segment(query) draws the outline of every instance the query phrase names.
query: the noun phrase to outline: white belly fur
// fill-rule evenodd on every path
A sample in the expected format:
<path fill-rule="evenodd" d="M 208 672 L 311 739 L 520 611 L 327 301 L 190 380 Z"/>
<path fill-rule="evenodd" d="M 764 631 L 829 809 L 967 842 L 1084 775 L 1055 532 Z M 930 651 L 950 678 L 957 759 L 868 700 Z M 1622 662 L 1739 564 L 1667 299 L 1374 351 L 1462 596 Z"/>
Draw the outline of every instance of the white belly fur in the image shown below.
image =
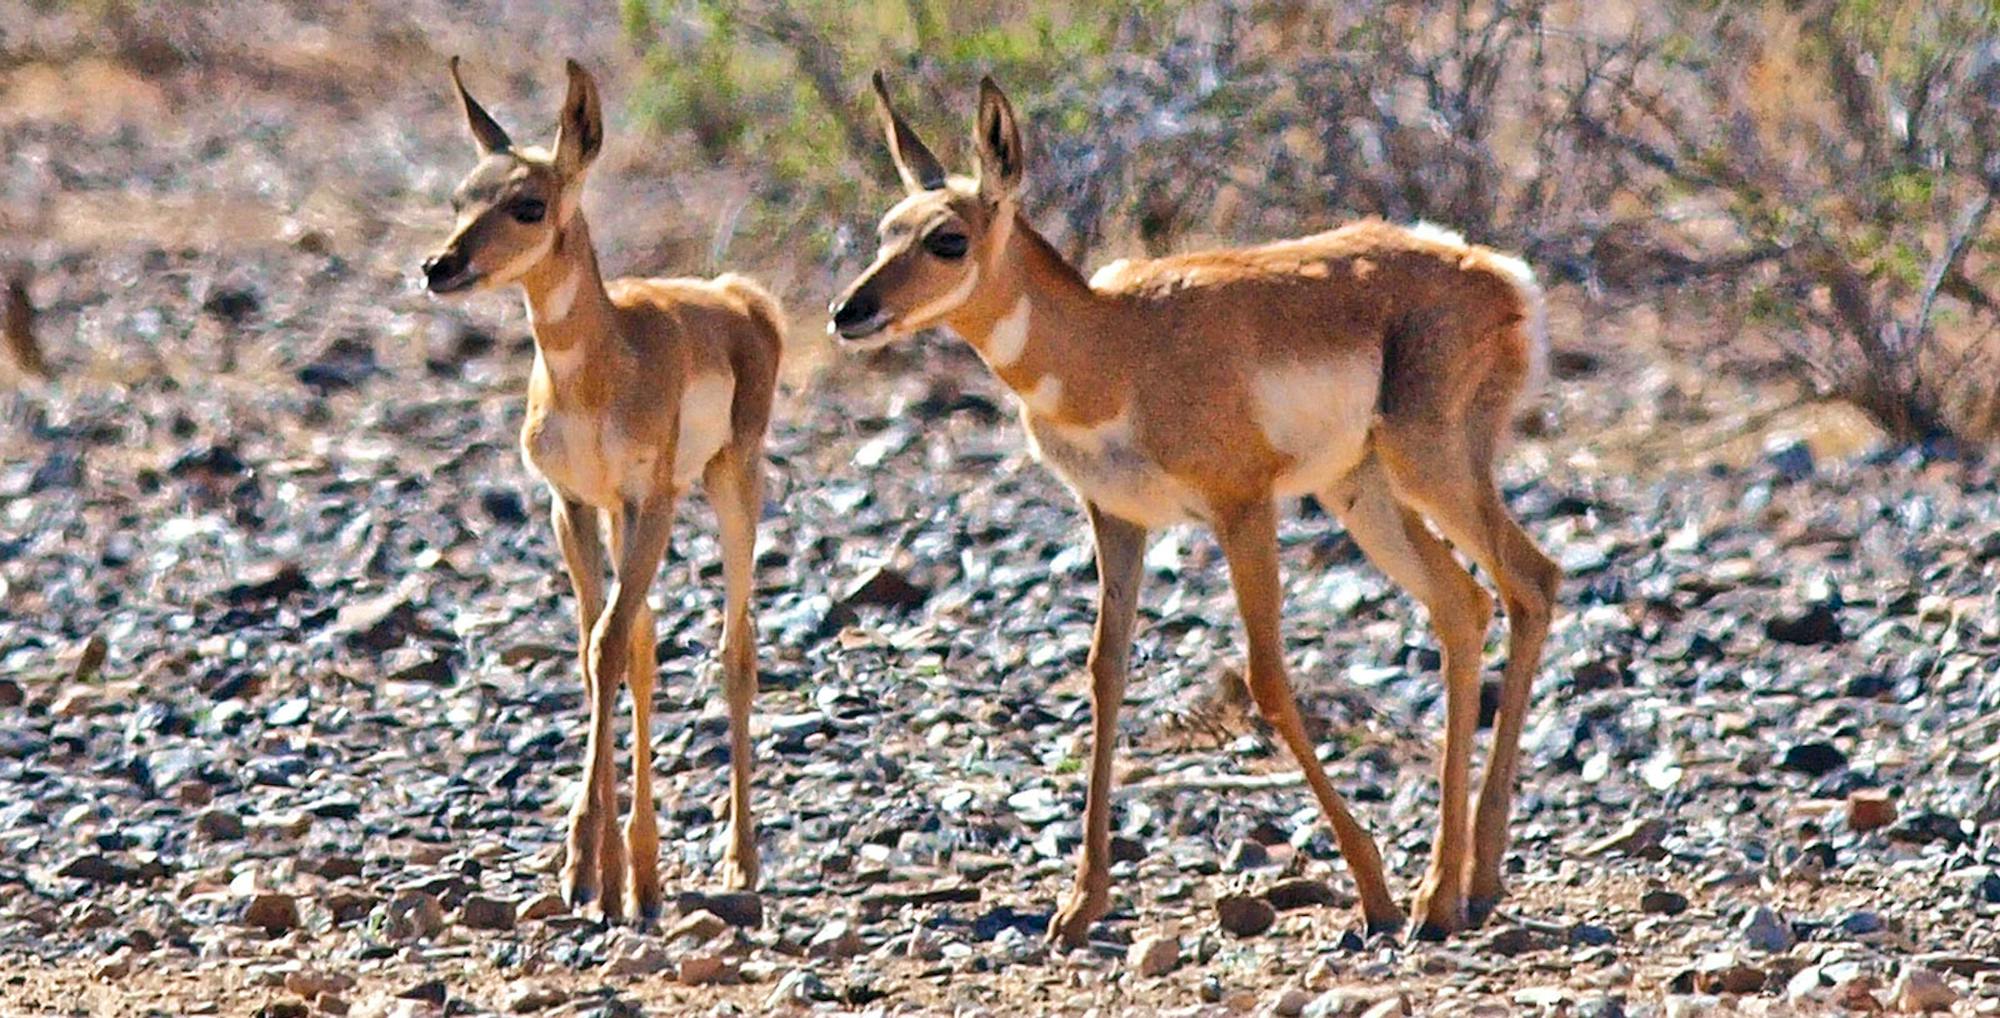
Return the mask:
<path fill-rule="evenodd" d="M 697 375 L 689 381 L 682 395 L 676 457 L 673 473 L 675 488 L 684 490 L 700 477 L 708 462 L 728 443 L 733 432 L 734 378 L 728 373 Z"/>
<path fill-rule="evenodd" d="M 1266 367 L 1253 372 L 1250 381 L 1254 420 L 1272 448 L 1293 461 L 1273 480 L 1274 496 L 1286 497 L 1323 492 L 1358 465 L 1366 453 L 1367 440 L 1379 394 L 1380 364 L 1374 357 L 1358 355 Z"/>

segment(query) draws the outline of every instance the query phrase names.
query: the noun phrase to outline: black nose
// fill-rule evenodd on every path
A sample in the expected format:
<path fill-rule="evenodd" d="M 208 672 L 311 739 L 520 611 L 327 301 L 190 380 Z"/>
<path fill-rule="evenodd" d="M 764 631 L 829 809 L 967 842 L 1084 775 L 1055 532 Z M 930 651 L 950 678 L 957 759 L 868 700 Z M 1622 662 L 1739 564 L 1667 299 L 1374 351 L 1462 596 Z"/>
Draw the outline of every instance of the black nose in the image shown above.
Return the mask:
<path fill-rule="evenodd" d="M 433 289 L 437 289 L 462 274 L 465 266 L 465 259 L 454 251 L 429 257 L 421 266 L 428 285 Z"/>
<path fill-rule="evenodd" d="M 880 312 L 880 301 L 872 294 L 864 291 L 850 296 L 847 300 L 836 305 L 831 309 L 832 317 L 836 328 L 845 331 L 869 321 Z"/>

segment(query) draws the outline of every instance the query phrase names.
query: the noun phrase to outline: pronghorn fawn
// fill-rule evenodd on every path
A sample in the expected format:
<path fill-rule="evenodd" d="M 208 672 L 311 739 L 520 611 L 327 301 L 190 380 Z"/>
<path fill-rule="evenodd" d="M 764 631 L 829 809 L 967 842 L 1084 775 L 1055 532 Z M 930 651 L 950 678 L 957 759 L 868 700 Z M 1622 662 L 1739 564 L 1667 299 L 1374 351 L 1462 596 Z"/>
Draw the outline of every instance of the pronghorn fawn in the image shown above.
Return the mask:
<path fill-rule="evenodd" d="M 604 142 L 601 107 L 594 81 L 574 60 L 568 63 L 568 90 L 552 150 L 517 146 L 465 89 L 454 57 L 450 72 L 480 157 L 453 195 L 456 224 L 447 242 L 422 265 L 428 290 L 439 295 L 519 285 L 525 290 L 536 350 L 521 441 L 525 460 L 552 488 L 554 534 L 577 597 L 580 665 L 591 710 L 582 787 L 570 817 L 561 889 L 573 907 L 599 900 L 605 917 L 652 920 L 661 912 L 657 820 L 651 784 L 650 715 L 656 676 L 654 621 L 646 598 L 668 544 L 676 500 L 699 478 L 717 514 L 725 587 L 721 659 L 730 719 L 731 790 L 724 881 L 733 888 L 754 888 L 759 862 L 750 805 L 749 713 L 758 681 L 750 609 L 755 530 L 761 507 L 762 448 L 774 395 L 783 326 L 779 303 L 746 278 L 602 280 L 581 204 L 587 170 Z M 630 687 L 633 714 L 631 814 L 621 835 L 613 758 L 615 706 L 621 683 Z M 604 580 L 607 542 L 613 580 L 607 592 Z"/>
<path fill-rule="evenodd" d="M 1324 774 L 1289 687 L 1283 654 L 1275 499 L 1312 494 L 1337 515 L 1368 558 L 1425 605 L 1442 644 L 1447 720 L 1441 771 L 1441 820 L 1429 869 L 1415 902 L 1419 937 L 1441 938 L 1486 914 L 1500 896 L 1519 737 L 1560 574 L 1510 515 L 1492 476 L 1517 400 L 1538 374 L 1546 345 L 1542 298 L 1526 264 L 1441 230 L 1364 221 L 1302 239 L 1109 265 L 1087 281 L 1030 226 L 1017 205 L 1027 155 L 1011 105 L 990 79 L 983 81 L 974 135 L 977 177 L 950 176 L 894 109 L 879 73 L 874 84 L 893 159 L 908 194 L 882 217 L 877 259 L 832 305 L 832 330 L 857 346 L 944 324 L 965 339 L 1017 398 L 1034 453 L 1081 497 L 1093 531 L 1100 584 L 1098 614 L 1088 660 L 1093 702 L 1093 741 L 1082 852 L 1074 887 L 1049 926 L 1052 940 L 1074 946 L 1109 908 L 1109 820 L 1113 755 L 1146 538 L 1151 529 L 1191 520 L 1211 525 L 1224 552 L 1247 638 L 1249 694 L 1287 746 L 1331 823 L 1370 930 L 1396 929 L 1405 918 L 1386 886 L 1378 849 Z M 1431 526 L 1493 577 L 1510 623 L 1509 649 L 1493 745 L 1475 810 L 1469 802 L 1470 763 L 1479 711 L 1479 663 L 1494 603 Z"/>

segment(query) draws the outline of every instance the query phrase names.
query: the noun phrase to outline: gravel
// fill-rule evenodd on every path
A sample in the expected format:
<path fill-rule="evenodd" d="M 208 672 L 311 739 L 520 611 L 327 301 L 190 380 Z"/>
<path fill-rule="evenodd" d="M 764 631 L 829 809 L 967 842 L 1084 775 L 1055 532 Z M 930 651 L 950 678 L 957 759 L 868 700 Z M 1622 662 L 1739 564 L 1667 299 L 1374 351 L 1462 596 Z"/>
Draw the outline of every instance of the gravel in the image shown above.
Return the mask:
<path fill-rule="evenodd" d="M 1314 1007 L 1337 982 L 1411 1013 L 1729 1014 L 1745 999 L 1993 1009 L 2000 995 L 2000 482 L 1993 467 L 1907 451 L 1618 466 L 1611 422 L 1642 413 L 1650 435 L 1736 408 L 1652 360 L 1607 354 L 1601 374 L 1558 381 L 1550 437 L 1520 439 L 1502 476 L 1509 502 L 1538 540 L 1572 565 L 1527 724 L 1506 899 L 1484 928 L 1435 946 L 1361 936 L 1331 835 L 1274 737 L 1244 711 L 1234 606 L 1213 540 L 1189 529 L 1154 545 L 1121 730 L 1111 913 L 1080 952 L 1050 955 L 1042 939 L 1081 837 L 1094 576 L 1079 510 L 1025 452 L 1006 397 L 964 351 L 939 342 L 841 362 L 780 400 L 758 556 L 759 693 L 754 754 L 762 891 L 720 892 L 729 747 L 713 664 L 721 594 L 711 513 L 689 498 L 653 599 L 660 623 L 654 743 L 665 877 L 677 907 L 665 933 L 597 927 L 551 895 L 585 724 L 571 601 L 547 527 L 548 503 L 514 451 L 530 354 L 518 299 L 423 302 L 404 277 L 447 219 L 446 188 L 472 162 L 440 70 L 468 15 L 417 4 L 381 30 L 379 64 L 360 74 L 307 58 L 272 68 L 203 59 L 90 84 L 110 107 L 175 111 L 102 126 L 24 113 L 0 122 L 0 163 L 25 194 L 42 188 L 78 213 L 29 250 L 39 337 L 60 381 L 0 393 L 0 970 L 0 1010 L 99 1013 L 678 1013 L 799 1006 L 1036 1012 Z M 1289 662 L 1321 754 L 1407 896 L 1422 874 L 1437 818 L 1438 657 L 1421 609 L 1369 568 L 1319 509 L 1294 507 L 1281 526 Z M 610 267 L 696 271 L 657 236 L 713 179 L 666 184 L 623 111 L 586 204 Z M 615 23 L 584 27 L 523 5 L 476 4 L 477 16 L 548 44 L 480 68 L 509 122 L 553 115 L 557 49 L 606 65 L 606 97 L 629 95 Z M 37 28 L 49 52 L 113 52 L 104 41 L 0 0 L 0 19 Z M 261 5 L 237 27 L 252 50 L 311 35 L 299 12 Z M 804 338 L 836 270 L 775 272 Z M 228 224 L 226 259 L 188 229 Z M 1578 326 L 1558 342 L 1628 342 Z"/>

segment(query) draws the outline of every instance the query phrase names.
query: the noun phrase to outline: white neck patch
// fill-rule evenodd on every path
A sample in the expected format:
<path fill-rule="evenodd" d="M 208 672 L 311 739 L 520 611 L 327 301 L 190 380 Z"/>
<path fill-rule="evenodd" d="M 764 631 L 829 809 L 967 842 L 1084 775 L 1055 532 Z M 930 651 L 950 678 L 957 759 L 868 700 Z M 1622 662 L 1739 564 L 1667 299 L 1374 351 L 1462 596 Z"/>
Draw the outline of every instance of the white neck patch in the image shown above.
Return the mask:
<path fill-rule="evenodd" d="M 995 323 L 985 341 L 985 352 L 990 364 L 997 368 L 1008 367 L 1018 362 L 1026 351 L 1032 313 L 1029 298 L 1022 294 L 1008 312 Z"/>
<path fill-rule="evenodd" d="M 538 314 L 534 302 L 529 300 L 529 312 L 531 320 L 538 324 L 560 322 L 567 318 L 573 309 L 582 284 L 583 270 L 580 265 L 573 265 L 570 270 L 550 294 L 546 302 L 545 314 Z"/>
<path fill-rule="evenodd" d="M 1063 383 L 1051 373 L 1040 377 L 1032 389 L 1020 397 L 1023 404 L 1031 414 L 1046 417 L 1059 417 L 1063 394 Z"/>

